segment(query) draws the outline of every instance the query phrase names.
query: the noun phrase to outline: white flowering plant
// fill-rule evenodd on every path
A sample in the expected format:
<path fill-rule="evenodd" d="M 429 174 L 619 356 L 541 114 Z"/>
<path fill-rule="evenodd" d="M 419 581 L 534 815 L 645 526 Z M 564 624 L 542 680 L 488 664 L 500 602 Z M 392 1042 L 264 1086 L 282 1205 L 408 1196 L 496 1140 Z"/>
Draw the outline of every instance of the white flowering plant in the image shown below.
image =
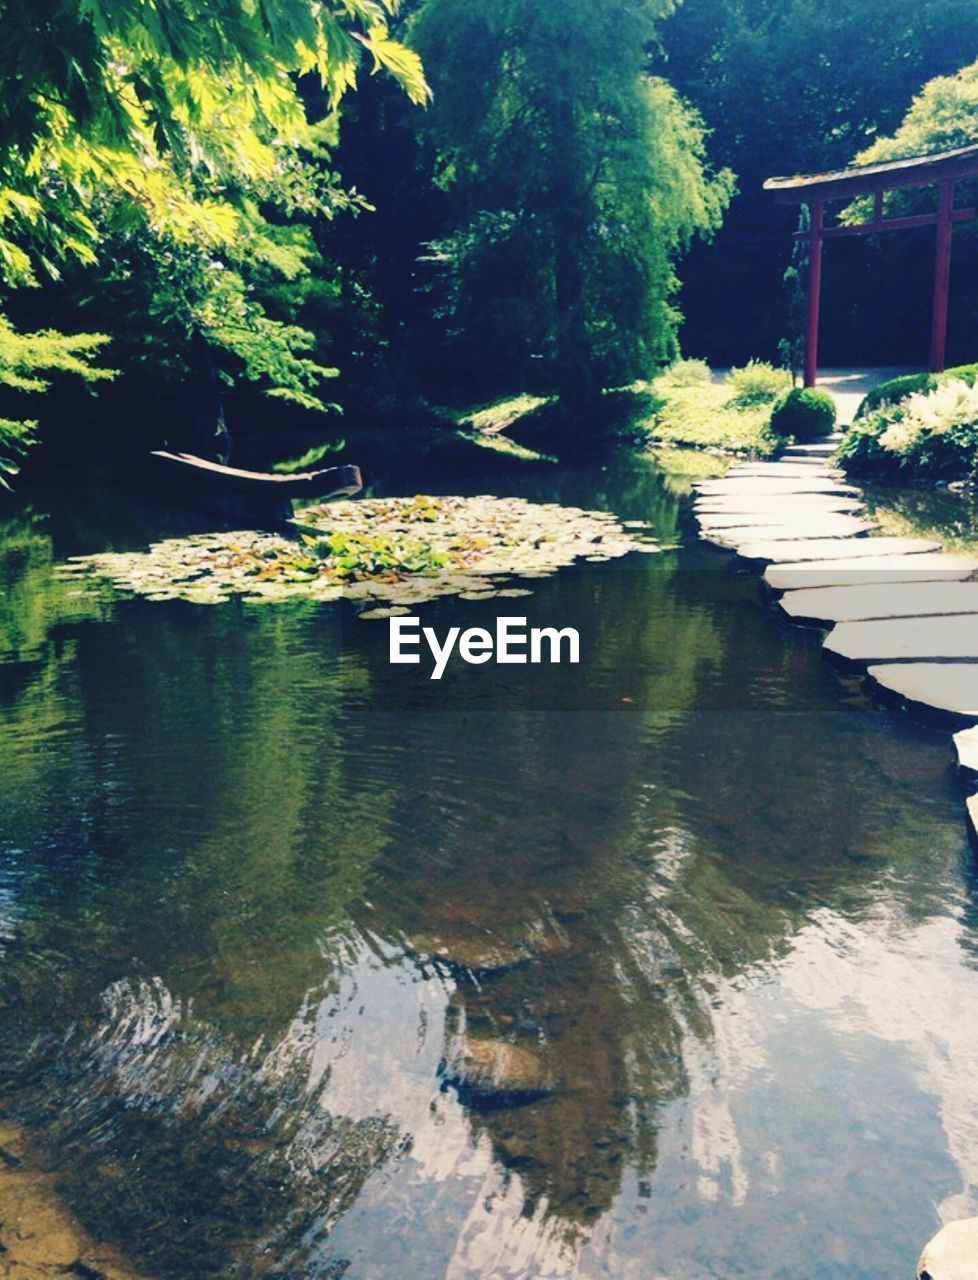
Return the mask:
<path fill-rule="evenodd" d="M 913 392 L 894 404 L 886 403 L 854 424 L 840 450 L 841 461 L 851 470 L 903 475 L 923 479 L 958 478 L 978 474 L 978 383 L 962 377 L 950 377 L 931 388 Z"/>

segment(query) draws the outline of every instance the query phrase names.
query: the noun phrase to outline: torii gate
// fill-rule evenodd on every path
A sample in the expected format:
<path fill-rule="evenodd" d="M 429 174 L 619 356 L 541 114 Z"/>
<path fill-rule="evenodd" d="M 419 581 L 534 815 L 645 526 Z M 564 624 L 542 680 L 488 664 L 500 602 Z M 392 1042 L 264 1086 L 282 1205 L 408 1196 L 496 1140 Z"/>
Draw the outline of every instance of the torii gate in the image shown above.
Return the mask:
<path fill-rule="evenodd" d="M 951 244 L 954 224 L 975 218 L 975 208 L 955 209 L 955 184 L 962 179 L 978 177 L 978 144 L 962 148 L 820 174 L 769 178 L 763 188 L 773 192 L 778 203 L 810 206 L 810 228 L 795 233 L 795 239 L 808 239 L 810 250 L 804 372 L 804 386 L 811 387 L 816 384 L 823 247 L 825 240 L 932 226 L 937 227 L 931 338 L 930 369 L 940 373 L 945 367 Z M 883 218 L 884 194 L 888 191 L 936 185 L 938 192 L 938 207 L 933 213 Z M 871 194 L 874 198 L 873 220 L 857 225 L 825 225 L 825 206 L 828 201 L 849 200 Z"/>

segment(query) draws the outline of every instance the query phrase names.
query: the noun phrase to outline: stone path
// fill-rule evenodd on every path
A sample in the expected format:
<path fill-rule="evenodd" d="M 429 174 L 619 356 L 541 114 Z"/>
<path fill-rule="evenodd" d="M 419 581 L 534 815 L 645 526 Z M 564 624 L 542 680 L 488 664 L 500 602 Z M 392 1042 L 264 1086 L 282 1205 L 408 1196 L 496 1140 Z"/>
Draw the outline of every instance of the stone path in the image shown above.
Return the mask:
<path fill-rule="evenodd" d="M 765 566 L 764 579 L 790 620 L 831 628 L 825 640 L 826 654 L 841 663 L 863 669 L 874 691 L 925 718 L 964 729 L 954 738 L 962 773 L 978 784 L 978 556 L 946 553 L 934 540 L 878 535 L 878 526 L 864 517 L 862 494 L 832 465 L 840 433 L 820 443 L 788 447 L 778 461 L 736 465 L 723 478 L 698 483 L 694 511 L 702 538 Z M 969 827 L 978 841 L 978 793 L 968 801 Z"/>

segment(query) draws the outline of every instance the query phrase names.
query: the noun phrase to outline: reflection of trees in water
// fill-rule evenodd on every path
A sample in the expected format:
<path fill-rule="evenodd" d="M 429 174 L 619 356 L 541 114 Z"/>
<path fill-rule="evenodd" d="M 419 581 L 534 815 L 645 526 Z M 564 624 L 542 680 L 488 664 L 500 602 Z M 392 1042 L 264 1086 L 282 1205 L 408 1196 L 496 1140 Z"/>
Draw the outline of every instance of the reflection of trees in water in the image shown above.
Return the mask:
<path fill-rule="evenodd" d="M 324 1235 L 358 1199 L 374 1171 L 421 1159 L 411 1142 L 437 1145 L 462 1099 L 472 1138 L 493 1152 L 497 1200 L 522 1217 L 524 1258 L 563 1252 L 563 1268 L 619 1194 L 625 1168 L 649 1178 L 656 1160 L 657 1108 L 685 1090 L 684 1041 L 711 1036 L 711 982 L 744 972 L 786 947 L 814 904 L 852 911 L 883 897 L 900 908 L 919 899 L 932 823 L 898 794 L 920 757 L 883 734 L 837 750 L 839 723 L 809 732 L 776 708 L 788 681 L 810 678 L 746 610 L 719 618 L 708 590 L 663 568 L 595 576 L 586 583 L 593 616 L 592 709 L 535 711 L 456 689 L 406 713 L 390 705 L 365 652 L 343 645 L 335 614 L 305 606 L 253 614 L 141 605 L 119 608 L 112 627 L 84 629 L 69 646 L 34 632 L 35 662 L 7 697 L 0 796 L 20 899 L 17 932 L 0 975 L 2 1055 L 11 1102 L 37 1126 L 85 1219 L 127 1241 L 140 1240 L 158 1275 L 330 1274 Z M 358 1046 L 377 1019 L 383 1036 L 395 994 L 371 1004 L 353 976 L 371 949 L 380 968 L 429 993 L 419 1013 L 402 994 L 432 1063 L 409 1103 L 383 1097 L 383 1053 Z M 887 804 L 843 805 L 857 760 L 860 789 L 879 781 Z M 407 1093 L 412 1046 L 397 1046 L 389 1094 Z M 339 1079 L 344 1053 L 361 1069 Z M 766 715 L 762 674 L 773 690 Z"/>

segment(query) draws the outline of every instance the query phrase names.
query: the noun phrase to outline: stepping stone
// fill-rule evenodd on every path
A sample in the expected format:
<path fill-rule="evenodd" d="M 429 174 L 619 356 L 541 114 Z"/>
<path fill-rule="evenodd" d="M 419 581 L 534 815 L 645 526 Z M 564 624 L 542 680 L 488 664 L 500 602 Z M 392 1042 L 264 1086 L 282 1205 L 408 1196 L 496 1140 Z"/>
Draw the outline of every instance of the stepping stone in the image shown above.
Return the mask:
<path fill-rule="evenodd" d="M 970 838 L 973 845 L 978 849 L 978 795 L 967 798 L 966 806 L 968 821 L 968 829 Z"/>
<path fill-rule="evenodd" d="M 849 663 L 873 663 L 930 660 L 937 662 L 967 659 L 978 663 L 978 617 L 970 614 L 945 617 L 922 617 L 839 623 L 826 639 L 825 649 L 828 654 Z"/>
<path fill-rule="evenodd" d="M 879 527 L 875 524 L 844 513 L 812 513 L 793 517 L 782 516 L 773 520 L 761 517 L 748 522 L 729 525 L 714 525 L 703 522 L 700 529 L 701 538 L 711 541 L 721 541 L 725 546 L 753 542 L 760 539 L 774 541 L 796 539 L 800 537 L 823 538 L 843 538 L 867 536 Z"/>
<path fill-rule="evenodd" d="M 978 775 L 978 727 L 958 731 L 953 740 L 957 756 L 958 766 L 961 771 L 969 775 Z"/>
<path fill-rule="evenodd" d="M 849 588 L 860 585 L 956 581 L 966 581 L 978 575 L 978 559 L 947 554 L 934 549 L 937 544 L 921 541 L 900 555 L 850 555 L 846 558 L 824 562 L 810 561 L 772 565 L 765 571 L 764 580 L 772 590 L 779 591 L 836 587 Z M 867 539 L 870 550 L 885 539 L 880 538 Z M 911 543 L 915 540 L 890 539 Z"/>
<path fill-rule="evenodd" d="M 753 525 L 713 530 L 701 529 L 701 536 L 706 540 L 736 547 L 739 554 L 755 559 L 775 559 L 778 553 L 757 555 L 754 549 L 759 545 L 768 546 L 777 542 L 793 543 L 800 539 L 817 540 L 839 540 L 861 538 L 874 532 L 879 525 L 844 514 L 806 515 L 799 514 L 798 518 L 780 525 Z"/>
<path fill-rule="evenodd" d="M 880 691 L 893 697 L 924 716 L 952 722 L 973 724 L 978 721 L 978 663 L 896 663 L 869 666 L 868 677 Z"/>
<path fill-rule="evenodd" d="M 781 455 L 782 458 L 815 457 L 831 456 L 835 452 L 838 445 L 841 441 L 841 437 L 836 437 L 813 443 L 787 446 Z"/>
<path fill-rule="evenodd" d="M 840 469 L 827 467 L 817 461 L 799 461 L 795 462 L 791 461 L 767 463 L 744 464 L 730 468 L 723 478 L 727 479 L 747 477 L 762 477 L 789 478 L 800 477 L 809 478 L 814 474 L 819 474 L 829 479 L 842 479 L 845 475 Z"/>
<path fill-rule="evenodd" d="M 863 505 L 862 498 L 858 496 L 816 492 L 803 492 L 786 494 L 705 494 L 694 498 L 694 510 L 738 511 L 776 508 L 784 510 L 792 510 L 801 507 L 844 509 Z"/>
<path fill-rule="evenodd" d="M 809 479 L 802 476 L 787 478 L 747 477 L 741 480 L 735 478 L 700 482 L 694 487 L 701 496 L 734 496 L 767 497 L 805 493 L 814 493 L 860 497 L 860 490 L 853 486 L 817 475 Z"/>
<path fill-rule="evenodd" d="M 923 617 L 928 616 L 978 614 L 978 581 L 956 582 L 890 583 L 790 591 L 781 598 L 781 608 L 792 618 L 799 621 L 838 622 Z"/>
<path fill-rule="evenodd" d="M 859 511 L 836 511 L 830 507 L 823 510 L 805 510 L 803 517 L 798 512 L 792 513 L 784 510 L 756 511 L 737 513 L 710 512 L 696 513 L 704 537 L 708 532 L 746 528 L 789 529 L 792 537 L 797 536 L 799 518 L 803 518 L 806 524 L 817 520 L 830 519 L 836 515 L 850 520 Z"/>
<path fill-rule="evenodd" d="M 816 453 L 785 454 L 775 461 L 780 465 L 788 465 L 799 468 L 816 467 L 828 467 L 828 460 L 834 455 L 823 452 Z"/>
<path fill-rule="evenodd" d="M 740 499 L 725 500 L 715 499 L 694 506 L 694 514 L 702 524 L 714 524 L 721 520 L 738 520 L 742 523 L 766 524 L 775 520 L 780 523 L 789 523 L 796 514 L 803 511 L 806 518 L 826 514 L 856 513 L 864 510 L 864 505 L 857 499 L 842 497 L 822 497 L 818 495 L 799 495 L 792 500 L 774 499 L 757 502 L 746 502 Z"/>
<path fill-rule="evenodd" d="M 758 539 L 756 543 L 741 547 L 738 552 L 745 558 L 787 564 L 809 561 L 836 561 L 848 558 L 889 554 L 899 555 L 940 550 L 940 543 L 908 538 L 878 536 L 854 541 L 847 541 L 834 538 L 803 538 L 776 541 Z"/>

